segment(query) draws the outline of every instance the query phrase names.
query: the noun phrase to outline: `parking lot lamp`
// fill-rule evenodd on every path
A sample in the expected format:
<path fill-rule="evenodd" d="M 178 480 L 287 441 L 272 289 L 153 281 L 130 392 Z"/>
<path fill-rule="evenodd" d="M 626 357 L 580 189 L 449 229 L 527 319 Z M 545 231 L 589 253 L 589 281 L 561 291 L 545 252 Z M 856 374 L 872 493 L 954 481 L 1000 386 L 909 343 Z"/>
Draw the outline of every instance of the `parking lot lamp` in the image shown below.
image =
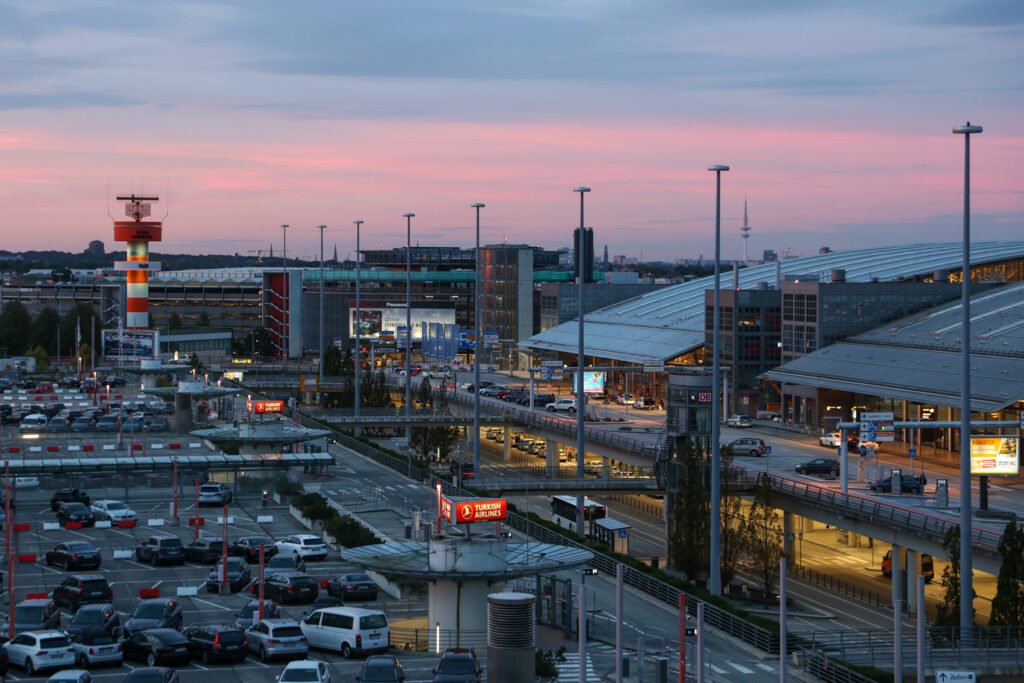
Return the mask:
<path fill-rule="evenodd" d="M 721 595 L 720 546 L 721 521 L 720 498 L 720 470 L 721 464 L 720 441 L 721 420 L 720 351 L 721 346 L 720 325 L 720 227 L 721 201 L 721 173 L 730 170 L 728 165 L 712 165 L 707 168 L 716 174 L 715 240 L 714 257 L 713 333 L 712 409 L 712 453 L 710 479 L 710 529 L 709 588 L 713 595 Z"/>
<path fill-rule="evenodd" d="M 480 476 L 480 446 L 479 442 L 480 428 L 480 354 L 482 335 L 482 330 L 480 308 L 481 267 L 480 248 L 480 209 L 485 207 L 485 204 L 477 202 L 470 206 L 475 209 L 476 215 L 475 248 L 474 323 L 475 328 L 474 343 L 474 377 L 473 382 L 474 394 L 473 471 L 476 476 Z"/>

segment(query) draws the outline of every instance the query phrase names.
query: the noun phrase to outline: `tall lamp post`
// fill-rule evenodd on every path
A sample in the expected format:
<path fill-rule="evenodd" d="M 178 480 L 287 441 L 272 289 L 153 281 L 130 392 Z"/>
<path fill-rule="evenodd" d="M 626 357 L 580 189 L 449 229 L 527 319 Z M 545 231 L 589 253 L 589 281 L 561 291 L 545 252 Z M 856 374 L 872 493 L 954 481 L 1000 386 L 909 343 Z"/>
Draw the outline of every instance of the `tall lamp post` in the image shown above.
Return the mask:
<path fill-rule="evenodd" d="M 584 202 L 585 194 L 590 192 L 591 188 L 583 186 L 572 189 L 580 194 L 580 216 L 579 235 L 576 247 L 576 258 L 578 274 L 578 351 L 576 380 L 577 420 L 577 478 L 581 481 L 584 477 L 585 451 L 585 394 L 583 390 L 583 377 L 585 362 L 584 327 L 584 290 L 585 276 L 584 251 L 585 237 Z M 585 530 L 584 495 L 580 492 L 577 496 L 577 532 L 582 536 Z"/>
<path fill-rule="evenodd" d="M 364 221 L 358 219 L 352 222 L 356 225 L 356 279 L 355 283 L 356 309 L 356 352 L 355 381 L 354 414 L 357 422 L 360 416 L 361 394 L 361 335 L 360 262 L 360 236 L 361 226 Z"/>
<path fill-rule="evenodd" d="M 411 417 L 411 340 L 412 336 L 411 329 L 411 218 L 415 216 L 414 212 L 403 214 L 407 221 L 406 283 L 406 310 L 405 367 L 405 415 L 407 420 L 405 432 L 407 443 L 411 444 L 412 427 L 410 421 Z"/>
<path fill-rule="evenodd" d="M 324 231 L 327 225 L 320 225 L 316 227 L 320 232 L 320 272 L 319 277 L 320 281 L 319 304 L 319 358 L 320 356 L 317 399 L 317 406 L 323 407 L 322 401 L 325 370 L 325 347 L 324 324 L 324 294 L 325 290 L 324 273 Z"/>
<path fill-rule="evenodd" d="M 710 576 L 710 592 L 714 595 L 721 595 L 720 548 L 721 517 L 720 500 L 720 470 L 721 464 L 720 439 L 721 420 L 720 351 L 721 346 L 720 329 L 720 230 L 721 196 L 721 173 L 730 170 L 728 165 L 711 165 L 708 170 L 716 173 L 715 244 L 714 261 L 713 330 L 712 417 L 712 453 L 710 479 L 710 560 L 709 564 Z"/>
<path fill-rule="evenodd" d="M 483 335 L 482 330 L 480 308 L 480 293 L 481 281 L 480 270 L 481 266 L 480 249 L 480 209 L 485 207 L 484 203 L 477 202 L 470 206 L 475 209 L 476 215 L 474 308 L 474 324 L 475 328 L 474 345 L 474 377 L 473 381 L 474 397 L 473 473 L 480 477 L 480 446 L 479 442 L 480 428 L 480 342 Z"/>
<path fill-rule="evenodd" d="M 982 133 L 982 127 L 968 123 L 954 128 L 952 133 L 964 135 L 964 190 L 962 262 L 961 341 L 961 371 L 962 377 L 960 419 L 960 594 L 960 623 L 963 641 L 968 642 L 974 617 L 973 602 L 972 511 L 971 505 L 970 440 L 971 383 L 970 378 L 970 290 L 971 276 L 970 251 L 970 135 Z"/>
<path fill-rule="evenodd" d="M 287 247 L 286 236 L 288 224 L 282 224 L 283 243 L 282 256 L 282 310 L 283 320 L 281 340 L 281 345 L 283 361 L 287 364 L 288 354 L 288 332 L 290 328 L 288 298 L 289 300 L 289 293 L 286 260 Z"/>

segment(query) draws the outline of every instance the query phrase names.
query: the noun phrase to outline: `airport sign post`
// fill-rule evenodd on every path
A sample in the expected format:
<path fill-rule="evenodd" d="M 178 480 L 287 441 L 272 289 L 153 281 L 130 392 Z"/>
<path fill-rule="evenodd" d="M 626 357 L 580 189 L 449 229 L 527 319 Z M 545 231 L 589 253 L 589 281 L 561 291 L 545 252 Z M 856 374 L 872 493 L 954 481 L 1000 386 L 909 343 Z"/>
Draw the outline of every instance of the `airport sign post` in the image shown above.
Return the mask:
<path fill-rule="evenodd" d="M 974 671 L 954 670 L 937 670 L 935 674 L 935 681 L 938 683 L 976 683 L 978 680 Z"/>
<path fill-rule="evenodd" d="M 866 412 L 859 415 L 860 440 L 863 442 L 893 442 L 895 437 L 894 430 L 894 416 L 892 412 Z"/>

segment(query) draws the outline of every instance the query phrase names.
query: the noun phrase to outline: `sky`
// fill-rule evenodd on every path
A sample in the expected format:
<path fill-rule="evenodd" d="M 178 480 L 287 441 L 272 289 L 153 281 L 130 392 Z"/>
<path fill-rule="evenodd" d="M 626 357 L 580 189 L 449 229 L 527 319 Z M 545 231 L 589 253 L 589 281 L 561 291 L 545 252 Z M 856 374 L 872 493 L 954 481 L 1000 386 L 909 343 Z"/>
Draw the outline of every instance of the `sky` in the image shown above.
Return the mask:
<path fill-rule="evenodd" d="M 961 240 L 964 141 L 950 130 L 968 120 L 986 129 L 972 140 L 972 239 L 1024 239 L 1024 3 L 1019 0 L 728 0 L 557 0 L 194 1 L 0 0 L 0 250 L 83 249 L 92 238 L 114 245 L 107 198 L 132 191 L 160 194 L 156 217 L 166 214 L 163 242 L 152 249 L 174 253 L 241 253 L 282 247 L 282 224 L 288 224 L 288 255 L 319 257 L 319 224 L 326 224 L 326 252 L 354 253 L 356 219 L 361 219 L 363 248 L 397 248 L 405 243 L 405 213 L 412 212 L 413 244 L 472 247 L 476 202 L 481 202 L 481 242 L 568 246 L 581 215 L 576 186 L 587 185 L 584 221 L 594 228 L 596 250 L 654 261 L 713 255 L 716 186 L 710 164 L 729 164 L 722 178 L 722 257 L 740 258 L 744 201 L 749 202 L 751 259 L 766 249 L 797 255 L 868 246 Z"/>

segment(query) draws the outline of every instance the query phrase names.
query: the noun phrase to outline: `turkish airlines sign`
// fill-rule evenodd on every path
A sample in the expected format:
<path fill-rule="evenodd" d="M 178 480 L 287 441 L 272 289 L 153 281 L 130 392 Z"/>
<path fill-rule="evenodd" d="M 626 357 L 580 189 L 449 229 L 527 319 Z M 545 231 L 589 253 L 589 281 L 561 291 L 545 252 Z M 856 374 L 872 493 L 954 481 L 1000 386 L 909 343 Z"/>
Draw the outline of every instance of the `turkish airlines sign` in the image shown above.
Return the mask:
<path fill-rule="evenodd" d="M 252 403 L 251 411 L 258 414 L 273 413 L 282 413 L 284 405 L 282 401 L 256 401 Z"/>
<path fill-rule="evenodd" d="M 497 521 L 505 520 L 507 516 L 507 503 L 505 499 L 483 500 L 474 500 L 470 501 L 441 498 L 441 513 L 443 518 L 456 524 Z"/>

